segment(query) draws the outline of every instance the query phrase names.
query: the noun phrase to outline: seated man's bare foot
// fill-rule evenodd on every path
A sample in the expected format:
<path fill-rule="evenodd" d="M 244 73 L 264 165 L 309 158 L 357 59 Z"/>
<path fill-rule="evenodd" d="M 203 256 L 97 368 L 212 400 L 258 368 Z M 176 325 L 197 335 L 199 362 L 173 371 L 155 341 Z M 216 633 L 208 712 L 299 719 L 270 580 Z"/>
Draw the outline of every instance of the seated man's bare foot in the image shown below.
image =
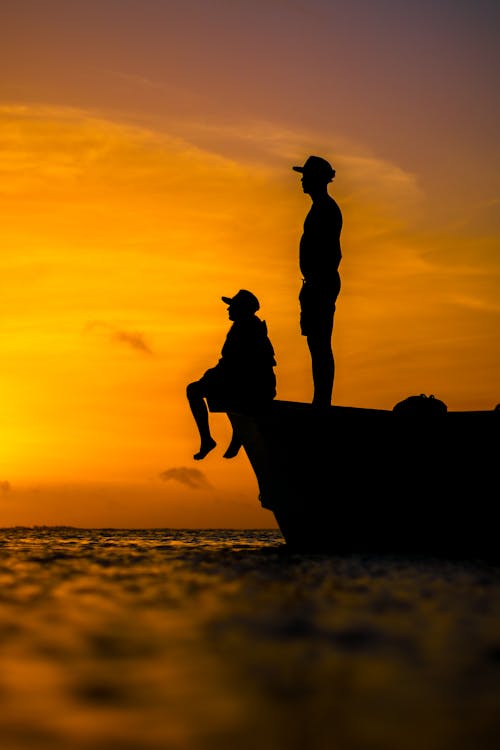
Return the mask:
<path fill-rule="evenodd" d="M 216 442 L 211 438 L 202 442 L 200 446 L 200 451 L 193 456 L 194 460 L 201 460 L 211 451 L 216 447 Z"/>
<path fill-rule="evenodd" d="M 241 442 L 233 436 L 228 447 L 222 457 L 229 459 L 235 457 L 238 453 L 241 447 Z"/>

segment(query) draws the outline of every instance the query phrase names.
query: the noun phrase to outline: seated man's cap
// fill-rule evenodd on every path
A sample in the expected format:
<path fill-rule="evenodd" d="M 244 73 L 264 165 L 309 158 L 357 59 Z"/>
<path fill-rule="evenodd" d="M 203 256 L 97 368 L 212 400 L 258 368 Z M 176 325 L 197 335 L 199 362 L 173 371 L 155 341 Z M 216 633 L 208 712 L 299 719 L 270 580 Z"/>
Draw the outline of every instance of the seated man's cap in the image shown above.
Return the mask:
<path fill-rule="evenodd" d="M 336 173 L 329 162 L 321 157 L 315 156 L 309 156 L 303 166 L 293 166 L 292 169 L 300 173 L 327 179 L 328 181 L 332 180 Z"/>
<path fill-rule="evenodd" d="M 236 305 L 242 309 L 245 309 L 252 312 L 256 312 L 260 307 L 257 297 L 249 291 L 241 288 L 233 297 L 222 296 L 222 301 L 229 305 Z"/>

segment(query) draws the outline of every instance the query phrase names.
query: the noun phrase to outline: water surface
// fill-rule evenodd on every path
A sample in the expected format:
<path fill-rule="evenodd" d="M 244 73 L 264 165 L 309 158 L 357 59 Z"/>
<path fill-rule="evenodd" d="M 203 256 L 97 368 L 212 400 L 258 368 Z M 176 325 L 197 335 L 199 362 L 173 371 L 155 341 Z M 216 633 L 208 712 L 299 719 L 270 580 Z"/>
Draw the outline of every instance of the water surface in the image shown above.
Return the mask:
<path fill-rule="evenodd" d="M 0 748 L 8 750 L 303 750 L 487 750 L 500 747 L 500 578 L 498 569 L 479 560 L 455 561 L 393 557 L 284 555 L 280 532 L 211 530 L 83 530 L 62 528 L 0 529 Z"/>

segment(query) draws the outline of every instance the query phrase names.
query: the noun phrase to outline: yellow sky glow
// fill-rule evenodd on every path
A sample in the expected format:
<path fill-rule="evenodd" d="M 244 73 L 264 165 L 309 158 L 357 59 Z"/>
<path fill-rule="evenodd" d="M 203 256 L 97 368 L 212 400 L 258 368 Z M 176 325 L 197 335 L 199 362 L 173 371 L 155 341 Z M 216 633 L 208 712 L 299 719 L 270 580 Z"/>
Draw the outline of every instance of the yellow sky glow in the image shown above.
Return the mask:
<path fill-rule="evenodd" d="M 139 127 L 74 108 L 11 105 L 0 108 L 2 236 L 0 313 L 3 351 L 0 436 L 0 523 L 72 523 L 76 525 L 272 525 L 272 516 L 258 507 L 256 483 L 244 454 L 225 462 L 217 448 L 200 466 L 191 461 L 198 442 L 185 399 L 185 385 L 217 361 L 229 323 L 220 297 L 246 287 L 258 295 L 277 355 L 278 398 L 310 401 L 311 387 L 308 355 L 298 328 L 298 241 L 309 202 L 290 166 L 313 151 L 321 136 L 260 124 L 241 136 L 241 155 L 222 156 L 168 130 Z M 451 409 L 491 409 L 500 399 L 498 329 L 498 228 L 491 207 L 473 204 L 458 224 L 435 228 L 426 188 L 415 175 L 374 156 L 357 144 L 328 138 L 338 176 L 331 188 L 344 213 L 342 280 L 334 338 L 337 367 L 334 400 L 337 404 L 389 408 L 408 394 L 426 392 L 444 399 Z M 214 434 L 222 446 L 229 436 L 224 415 L 214 415 Z M 68 508 L 62 488 L 69 487 L 80 506 Z M 477 235 L 477 211 L 488 217 Z M 475 264 L 467 254 L 473 238 Z"/>

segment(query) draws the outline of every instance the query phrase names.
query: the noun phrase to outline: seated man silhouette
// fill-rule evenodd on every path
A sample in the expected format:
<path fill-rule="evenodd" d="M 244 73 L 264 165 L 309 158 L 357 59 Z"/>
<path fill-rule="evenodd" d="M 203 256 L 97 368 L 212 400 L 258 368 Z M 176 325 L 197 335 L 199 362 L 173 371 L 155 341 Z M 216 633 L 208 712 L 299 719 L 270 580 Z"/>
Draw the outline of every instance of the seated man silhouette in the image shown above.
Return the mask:
<path fill-rule="evenodd" d="M 218 364 L 207 370 L 199 380 L 191 383 L 187 386 L 187 398 L 200 435 L 200 450 L 193 456 L 195 460 L 201 460 L 217 446 L 211 434 L 209 424 L 209 411 L 234 411 L 242 413 L 255 413 L 266 407 L 276 397 L 276 378 L 274 370 L 276 363 L 274 350 L 268 335 L 266 323 L 255 314 L 260 308 L 259 300 L 249 291 L 242 288 L 233 298 L 222 297 L 222 301 L 228 305 L 228 317 L 233 323 L 227 334 Z M 229 445 L 223 456 L 228 459 L 236 456 L 242 444 L 234 432 Z"/>

